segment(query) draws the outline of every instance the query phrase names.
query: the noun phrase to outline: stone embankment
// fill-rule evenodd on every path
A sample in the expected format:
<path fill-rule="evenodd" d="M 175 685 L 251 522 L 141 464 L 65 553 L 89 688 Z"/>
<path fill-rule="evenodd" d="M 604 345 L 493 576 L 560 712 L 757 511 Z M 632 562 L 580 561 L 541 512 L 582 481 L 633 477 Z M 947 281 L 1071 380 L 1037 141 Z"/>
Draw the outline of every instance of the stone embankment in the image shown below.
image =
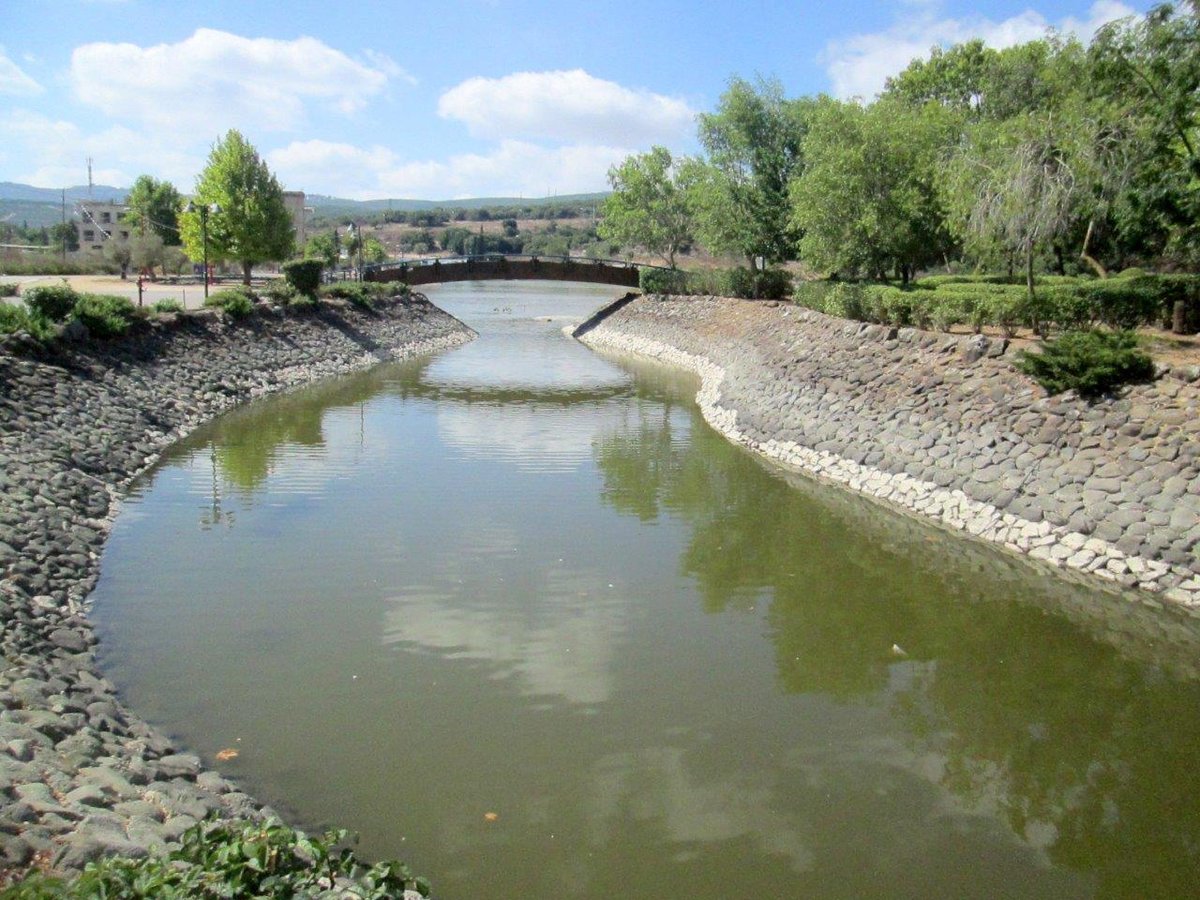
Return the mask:
<path fill-rule="evenodd" d="M 794 306 L 715 298 L 671 298 L 648 296 L 610 309 L 581 326 L 575 334 L 590 345 L 651 357 L 696 371 L 703 381 L 698 400 L 708 421 L 729 437 L 773 459 L 961 531 L 1067 569 L 1143 592 L 1146 602 L 1170 601 L 1200 618 L 1200 387 L 1191 371 L 1173 372 L 1151 384 L 1129 387 L 1118 397 L 1089 404 L 1072 393 L 1051 396 L 1012 366 L 1001 341 L 847 322 Z"/>
<path fill-rule="evenodd" d="M 38 344 L 17 336 L 0 345 L 0 641 L 5 660 L 0 679 L 0 869 L 18 870 L 34 863 L 72 871 L 100 854 L 146 855 L 210 814 L 251 818 L 265 813 L 259 803 L 127 710 L 97 669 L 85 600 L 98 578 L 99 557 L 121 490 L 167 446 L 203 422 L 245 400 L 366 367 L 385 359 L 413 356 L 464 343 L 475 335 L 470 329 L 418 296 L 372 311 L 331 303 L 303 313 L 262 309 L 243 321 L 231 322 L 210 311 L 157 322 L 117 341 Z"/>

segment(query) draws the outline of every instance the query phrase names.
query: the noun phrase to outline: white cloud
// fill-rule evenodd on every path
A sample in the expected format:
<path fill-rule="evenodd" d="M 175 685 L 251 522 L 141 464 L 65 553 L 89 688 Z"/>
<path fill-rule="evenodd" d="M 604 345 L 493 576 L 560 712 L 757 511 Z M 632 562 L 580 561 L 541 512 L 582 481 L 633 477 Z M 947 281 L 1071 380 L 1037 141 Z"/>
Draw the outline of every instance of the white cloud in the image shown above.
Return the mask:
<path fill-rule="evenodd" d="M 22 151 L 19 157 L 32 161 L 28 170 L 14 173 L 13 180 L 43 187 L 56 187 L 86 183 L 86 158 L 93 157 L 99 164 L 92 174 L 96 183 L 128 187 L 139 174 L 148 173 L 167 178 L 185 190 L 204 163 L 204 156 L 191 151 L 172 134 L 153 136 L 140 133 L 123 126 L 113 126 L 95 134 L 86 134 L 77 125 L 23 109 L 15 109 L 0 118 L 0 131 L 7 136 L 9 147 Z"/>
<path fill-rule="evenodd" d="M 1054 24 L 1037 11 L 1029 10 L 999 22 L 982 17 L 963 19 L 937 19 L 935 11 L 937 3 L 912 3 L 929 11 L 922 14 L 911 15 L 882 32 L 861 34 L 828 43 L 823 55 L 833 94 L 841 98 L 860 97 L 869 100 L 883 89 L 887 78 L 900 72 L 915 58 L 926 58 L 933 45 L 945 46 L 979 37 L 989 46 L 999 49 L 1041 38 L 1051 29 L 1076 36 L 1087 42 L 1104 23 L 1134 14 L 1135 10 L 1116 0 L 1099 0 L 1092 5 L 1086 18 L 1068 17 Z"/>
<path fill-rule="evenodd" d="M 488 152 L 455 155 L 445 160 L 406 161 L 384 146 L 361 148 L 346 144 L 315 140 L 294 143 L 265 155 L 270 166 L 287 186 L 312 190 L 312 185 L 321 184 L 321 191 L 346 197 L 366 199 L 384 196 L 447 199 L 487 195 L 537 196 L 605 190 L 607 169 L 633 152 L 629 148 L 587 144 L 553 148 L 519 141 L 504 141 Z"/>
<path fill-rule="evenodd" d="M 33 96 L 43 92 L 44 88 L 7 56 L 3 47 L 0 47 L 0 95 L 25 96 Z"/>
<path fill-rule="evenodd" d="M 695 113 L 683 100 L 641 90 L 633 90 L 578 70 L 516 73 L 496 79 L 477 77 L 466 80 L 442 95 L 437 109 L 441 117 L 464 122 L 474 136 L 497 139 L 544 139 L 563 142 L 603 143 L 640 146 L 655 142 L 670 142 L 683 138 L 692 131 Z"/>
<path fill-rule="evenodd" d="M 217 121 L 224 127 L 239 125 L 271 130 L 292 130 L 303 124 L 310 101 L 347 114 L 362 108 L 369 98 L 383 91 L 391 74 L 401 71 L 395 64 L 377 57 L 375 65 L 358 62 L 311 37 L 288 40 L 249 38 L 203 27 L 181 42 L 142 47 L 129 43 L 95 43 L 78 46 L 72 55 L 71 76 L 77 98 L 115 118 L 129 119 L 158 127 L 189 127 L 196 122 Z"/>

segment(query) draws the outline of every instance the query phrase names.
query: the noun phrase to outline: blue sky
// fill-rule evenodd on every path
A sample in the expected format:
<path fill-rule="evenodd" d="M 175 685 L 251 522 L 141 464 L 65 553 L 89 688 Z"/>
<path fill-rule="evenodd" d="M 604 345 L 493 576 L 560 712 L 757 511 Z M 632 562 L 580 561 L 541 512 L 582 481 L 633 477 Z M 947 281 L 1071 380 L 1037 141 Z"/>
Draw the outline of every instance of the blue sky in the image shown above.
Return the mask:
<path fill-rule="evenodd" d="M 474 196 L 541 196 L 606 189 L 606 169 L 627 155 L 660 143 L 677 152 L 695 152 L 695 114 L 713 109 L 730 77 L 777 76 L 790 96 L 823 92 L 870 99 L 888 76 L 931 47 L 979 36 L 996 47 L 1040 37 L 1050 27 L 1088 38 L 1100 23 L 1148 9 L 1138 0 L 953 2 L 949 0 L 703 3 L 662 0 L 545 3 L 528 0 L 425 0 L 421 2 L 153 2 L 142 0 L 6 0 L 0 13 L 0 179 L 53 187 L 86 183 L 86 158 L 93 158 L 96 182 L 124 186 L 145 172 L 190 191 L 212 145 L 228 128 L 238 128 L 254 143 L 287 188 L 361 199 L 389 197 L 440 199 Z"/>

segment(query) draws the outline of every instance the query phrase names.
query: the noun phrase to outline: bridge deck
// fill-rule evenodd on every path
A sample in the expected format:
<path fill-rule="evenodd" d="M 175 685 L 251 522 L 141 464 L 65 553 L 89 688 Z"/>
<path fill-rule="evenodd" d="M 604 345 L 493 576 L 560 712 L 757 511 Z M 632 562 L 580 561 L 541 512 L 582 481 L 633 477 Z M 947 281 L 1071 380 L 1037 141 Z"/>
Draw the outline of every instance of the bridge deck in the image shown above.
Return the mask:
<path fill-rule="evenodd" d="M 585 258 L 486 255 L 386 263 L 365 267 L 363 277 L 367 281 L 402 281 L 412 286 L 466 280 L 531 280 L 540 279 L 610 284 L 628 287 L 638 287 L 640 265 L 618 260 L 596 260 Z"/>

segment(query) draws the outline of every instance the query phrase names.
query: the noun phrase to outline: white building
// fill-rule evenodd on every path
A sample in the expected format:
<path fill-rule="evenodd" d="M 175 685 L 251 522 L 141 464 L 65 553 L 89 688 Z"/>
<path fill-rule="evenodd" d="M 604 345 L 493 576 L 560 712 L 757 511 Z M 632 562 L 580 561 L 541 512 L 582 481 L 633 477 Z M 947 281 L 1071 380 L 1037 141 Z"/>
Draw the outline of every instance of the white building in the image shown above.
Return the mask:
<path fill-rule="evenodd" d="M 130 236 L 130 226 L 121 219 L 128 208 L 124 203 L 104 202 L 87 200 L 78 202 L 77 207 L 80 217 L 75 223 L 81 250 L 102 251 L 109 240 L 128 241 Z"/>

